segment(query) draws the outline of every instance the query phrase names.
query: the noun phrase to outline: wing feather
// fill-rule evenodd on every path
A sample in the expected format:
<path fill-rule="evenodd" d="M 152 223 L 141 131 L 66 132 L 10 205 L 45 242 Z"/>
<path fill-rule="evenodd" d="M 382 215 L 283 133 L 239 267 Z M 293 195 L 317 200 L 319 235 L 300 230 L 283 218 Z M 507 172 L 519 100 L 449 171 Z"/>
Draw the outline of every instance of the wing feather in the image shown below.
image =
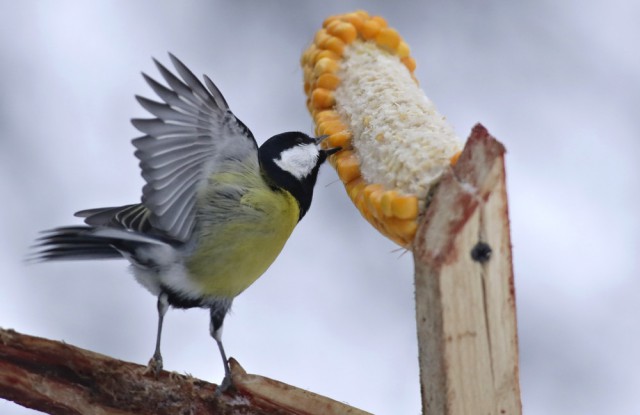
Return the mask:
<path fill-rule="evenodd" d="M 213 111 L 221 109 L 215 104 L 215 100 L 212 106 L 206 96 L 204 99 L 195 94 L 193 90 L 194 85 L 188 85 L 180 80 L 179 78 L 169 71 L 166 67 L 156 60 L 154 58 L 154 61 L 160 73 L 167 83 L 177 94 L 181 98 L 189 102 L 197 108 L 200 108 L 203 104 Z"/>
<path fill-rule="evenodd" d="M 195 125 L 173 123 L 157 118 L 150 119 L 133 119 L 132 123 L 138 130 L 147 134 L 157 139 L 160 139 L 177 135 L 193 135 L 199 133 L 199 126 Z"/>
<path fill-rule="evenodd" d="M 173 238 L 183 242 L 189 240 L 197 220 L 198 197 L 206 186 L 211 174 L 237 169 L 247 170 L 247 165 L 258 174 L 257 145 L 252 134 L 241 121 L 237 119 L 229 109 L 227 102 L 213 82 L 205 75 L 203 84 L 178 58 L 169 54 L 177 76 L 154 58 L 155 64 L 167 87 L 143 73 L 143 77 L 162 102 L 142 97 L 136 97 L 141 106 L 151 114 L 153 118 L 132 120 L 132 124 L 145 135 L 133 140 L 143 177 L 147 183 L 143 189 L 143 205 L 149 212 L 148 216 L 152 226 Z M 127 218 L 138 218 L 139 212 L 132 212 Z M 134 219 L 128 219 L 131 223 L 135 223 Z"/>
<path fill-rule="evenodd" d="M 186 82 L 187 86 L 201 102 L 207 103 L 210 108 L 219 108 L 225 110 L 229 109 L 225 100 L 217 101 L 192 72 L 179 60 L 173 55 L 169 54 L 171 60 L 181 78 Z M 212 98 L 214 102 L 211 102 Z"/>
<path fill-rule="evenodd" d="M 138 149 L 136 152 L 136 157 L 140 158 L 146 156 L 142 153 L 160 154 L 180 148 L 200 145 L 201 146 L 207 146 L 209 145 L 207 137 L 200 137 L 194 141 L 193 136 L 191 135 L 186 135 L 182 136 L 178 135 L 176 136 L 172 136 L 170 140 L 163 140 L 148 136 L 137 138 L 136 145 Z"/>
<path fill-rule="evenodd" d="M 175 169 L 185 168 L 193 163 L 197 163 L 207 158 L 206 155 L 195 152 L 193 147 L 179 147 L 173 151 L 160 153 L 152 159 L 144 163 L 144 168 L 149 169 L 158 170 L 170 168 L 177 168 Z M 205 150 L 207 147 L 196 145 L 195 148 Z"/>
<path fill-rule="evenodd" d="M 74 216 L 85 218 L 85 223 L 92 226 L 99 227 L 107 227 L 120 229 L 131 230 L 145 234 L 152 234 L 153 230 L 149 221 L 150 212 L 143 204 L 133 204 L 124 206 L 89 209 L 76 212 Z"/>
<path fill-rule="evenodd" d="M 174 121 L 188 124 L 205 123 L 209 123 L 209 120 L 204 117 L 200 117 L 194 116 L 183 111 L 179 111 L 167 104 L 165 104 L 149 99 L 140 96 L 136 96 L 136 99 L 141 106 L 155 116 L 166 121 Z"/>
<path fill-rule="evenodd" d="M 219 107 L 229 109 L 228 105 L 225 99 L 215 84 L 211 80 L 207 75 L 203 75 L 204 81 L 205 79 L 205 84 L 209 90 Z"/>
<path fill-rule="evenodd" d="M 165 190 L 167 186 L 171 185 L 178 188 L 182 183 L 186 182 L 189 176 L 193 176 L 192 181 L 198 181 L 200 169 L 196 159 L 194 163 L 185 167 L 183 164 L 175 163 L 166 166 L 162 169 L 157 169 L 149 173 L 145 173 L 143 176 L 150 186 L 157 191 Z"/>

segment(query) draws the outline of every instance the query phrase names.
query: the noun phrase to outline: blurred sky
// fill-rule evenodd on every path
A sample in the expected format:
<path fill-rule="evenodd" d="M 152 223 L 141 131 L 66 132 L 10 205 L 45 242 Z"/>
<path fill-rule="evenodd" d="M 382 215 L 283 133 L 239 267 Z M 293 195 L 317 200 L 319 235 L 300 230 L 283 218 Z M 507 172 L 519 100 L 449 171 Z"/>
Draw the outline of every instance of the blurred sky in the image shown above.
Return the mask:
<path fill-rule="evenodd" d="M 640 2 L 630 1 L 363 1 L 136 1 L 0 1 L 0 72 L 0 326 L 58 340 L 144 365 L 152 354 L 156 325 L 155 299 L 133 281 L 123 261 L 24 265 L 23 259 L 38 230 L 80 222 L 71 215 L 80 209 L 138 202 L 142 183 L 130 141 L 137 134 L 128 119 L 145 115 L 132 95 L 154 96 L 138 74 L 142 70 L 157 77 L 151 56 L 167 63 L 166 51 L 172 51 L 198 74 L 207 73 L 220 87 L 235 114 L 251 128 L 259 142 L 285 130 L 313 131 L 305 106 L 298 58 L 326 16 L 362 8 L 385 17 L 405 38 L 418 62 L 417 75 L 423 88 L 464 139 L 476 122 L 481 122 L 508 148 L 507 167 L 519 323 L 522 398 L 526 414 L 640 414 L 640 302 L 639 261 L 640 137 Z M 377 414 L 419 414 L 420 406 L 411 255 L 401 255 L 393 244 L 370 228 L 349 202 L 333 170 L 323 168 L 312 208 L 270 270 L 235 301 L 233 313 L 226 318 L 225 347 L 247 370 L 318 392 Z M 202 310 L 172 311 L 166 317 L 163 345 L 165 367 L 218 383 L 223 375 L 216 347 L 208 334 L 208 313 Z M 34 413 L 0 400 L 0 414 Z"/>

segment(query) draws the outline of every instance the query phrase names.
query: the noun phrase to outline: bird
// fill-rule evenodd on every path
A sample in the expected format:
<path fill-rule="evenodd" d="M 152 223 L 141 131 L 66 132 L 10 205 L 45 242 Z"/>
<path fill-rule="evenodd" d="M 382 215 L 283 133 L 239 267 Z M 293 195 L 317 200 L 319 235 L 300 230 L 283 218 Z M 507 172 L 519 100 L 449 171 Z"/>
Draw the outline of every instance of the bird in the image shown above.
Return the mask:
<path fill-rule="evenodd" d="M 208 76 L 203 75 L 203 84 L 184 63 L 169 52 L 175 73 L 153 58 L 165 85 L 142 72 L 143 78 L 161 101 L 135 96 L 136 100 L 152 117 L 131 119 L 133 126 L 143 134 L 132 141 L 144 181 L 140 203 L 83 210 L 74 215 L 84 219 L 84 225 L 58 227 L 42 232 L 35 245 L 34 259 L 44 262 L 59 260 L 96 260 L 122 258 L 128 260 L 136 280 L 157 298 L 158 325 L 154 353 L 146 368 L 157 375 L 162 371 L 161 338 L 165 313 L 171 307 L 180 309 L 199 308 L 209 309 L 210 318 L 209 331 L 216 343 L 223 362 L 225 375 L 217 391 L 224 391 L 232 384 L 230 368 L 222 341 L 223 321 L 234 299 L 266 271 L 280 253 L 295 227 L 309 210 L 320 166 L 331 155 L 339 151 L 340 147 L 328 148 L 323 143 L 327 136 L 313 137 L 298 131 L 285 132 L 269 138 L 259 148 L 251 131 L 234 115 L 222 94 Z"/>

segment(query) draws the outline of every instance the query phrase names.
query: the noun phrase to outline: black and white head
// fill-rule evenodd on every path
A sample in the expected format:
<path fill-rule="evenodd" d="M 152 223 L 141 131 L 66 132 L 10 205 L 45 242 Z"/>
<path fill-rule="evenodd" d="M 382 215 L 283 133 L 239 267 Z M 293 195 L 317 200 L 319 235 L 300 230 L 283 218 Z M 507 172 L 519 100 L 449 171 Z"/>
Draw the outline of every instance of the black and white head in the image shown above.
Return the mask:
<path fill-rule="evenodd" d="M 303 217 L 308 210 L 312 201 L 313 191 L 319 169 L 328 156 L 340 150 L 340 148 L 322 149 L 321 144 L 325 136 L 314 138 L 300 132 L 286 132 L 272 137 L 260 146 L 258 154 L 261 170 L 272 187 L 285 190 L 292 194 L 298 202 L 300 209 L 299 220 Z"/>

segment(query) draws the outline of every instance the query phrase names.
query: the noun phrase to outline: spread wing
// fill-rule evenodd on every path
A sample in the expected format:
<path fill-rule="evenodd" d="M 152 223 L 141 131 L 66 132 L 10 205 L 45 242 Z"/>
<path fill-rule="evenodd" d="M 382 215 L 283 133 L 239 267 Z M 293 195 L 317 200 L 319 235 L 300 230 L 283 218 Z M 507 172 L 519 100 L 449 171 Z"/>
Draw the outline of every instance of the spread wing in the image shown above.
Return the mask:
<path fill-rule="evenodd" d="M 143 73 L 146 81 L 164 103 L 137 96 L 138 102 L 155 118 L 132 120 L 133 125 L 146 135 L 132 140 L 146 184 L 143 189 L 142 203 L 150 212 L 148 219 L 153 227 L 180 241 L 188 240 L 195 225 L 198 194 L 206 187 L 208 178 L 212 173 L 233 170 L 235 165 L 246 170 L 248 164 L 258 170 L 257 145 L 251 132 L 230 110 L 222 94 L 209 78 L 204 76 L 206 88 L 181 61 L 169 54 L 179 78 L 154 59 L 158 69 L 168 86 L 167 88 Z M 238 166 L 241 161 L 245 163 L 244 167 Z"/>

